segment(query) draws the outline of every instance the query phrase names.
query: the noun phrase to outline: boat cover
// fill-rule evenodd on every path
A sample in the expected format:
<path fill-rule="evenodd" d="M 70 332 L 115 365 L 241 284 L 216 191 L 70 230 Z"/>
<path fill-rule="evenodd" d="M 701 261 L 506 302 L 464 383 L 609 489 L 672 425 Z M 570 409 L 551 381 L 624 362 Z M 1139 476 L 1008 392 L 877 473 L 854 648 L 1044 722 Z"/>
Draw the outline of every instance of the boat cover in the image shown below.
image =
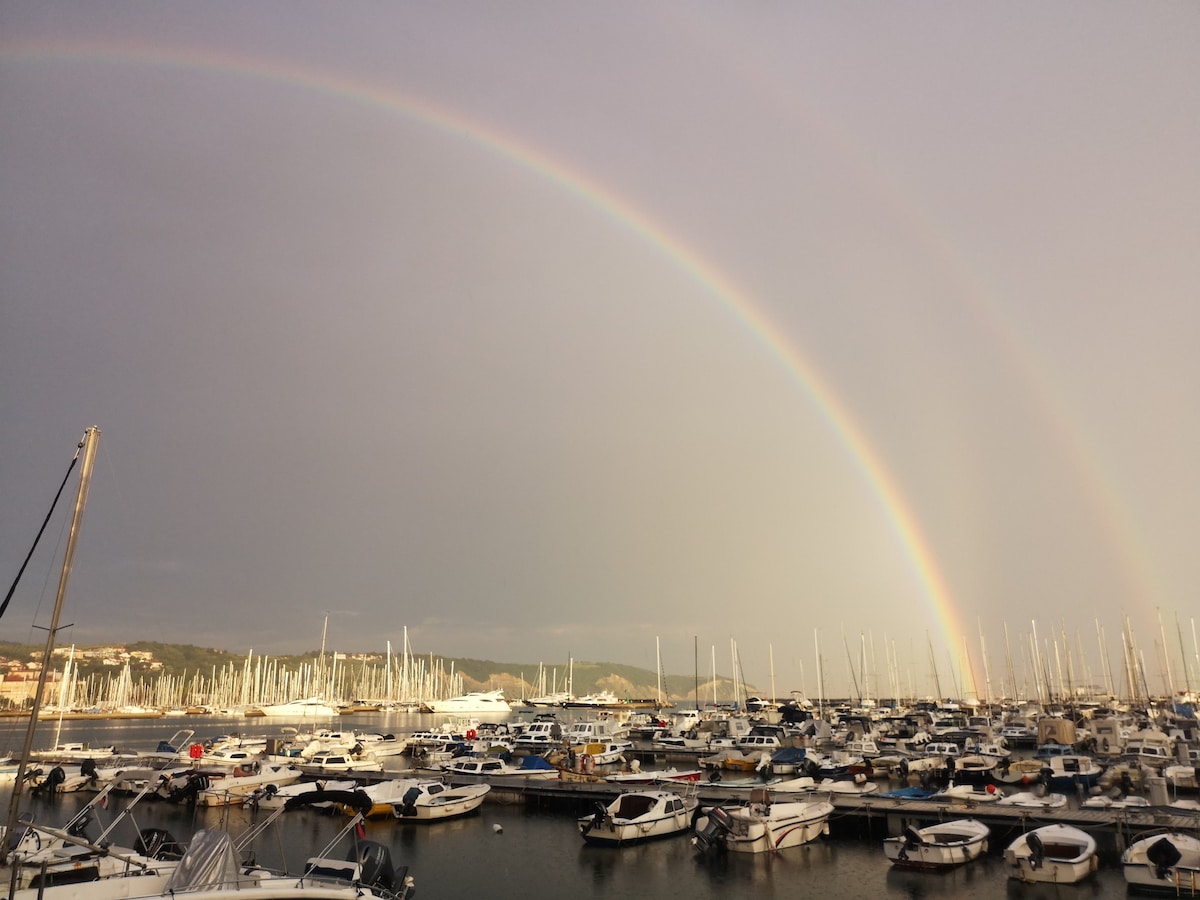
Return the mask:
<path fill-rule="evenodd" d="M 184 892 L 205 889 L 225 889 L 234 890 L 254 883 L 256 879 L 240 874 L 240 857 L 228 832 L 222 831 L 202 830 L 197 832 L 169 878 L 163 893 L 168 896 L 176 892 Z"/>

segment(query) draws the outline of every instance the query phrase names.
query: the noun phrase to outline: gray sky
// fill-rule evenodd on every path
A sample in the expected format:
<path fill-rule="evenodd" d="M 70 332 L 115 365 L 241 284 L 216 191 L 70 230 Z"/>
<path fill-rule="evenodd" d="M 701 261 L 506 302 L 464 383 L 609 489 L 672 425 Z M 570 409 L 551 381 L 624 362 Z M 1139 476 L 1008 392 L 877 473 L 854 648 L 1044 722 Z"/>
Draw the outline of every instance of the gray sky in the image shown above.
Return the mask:
<path fill-rule="evenodd" d="M 767 687 L 772 654 L 778 689 L 815 689 L 819 641 L 828 692 L 849 691 L 845 641 L 856 661 L 864 642 L 882 690 L 893 650 L 904 689 L 930 690 L 930 645 L 946 693 L 966 647 L 977 677 L 1002 677 L 1005 624 L 1018 670 L 1035 620 L 1041 640 L 1064 631 L 1099 681 L 1098 620 L 1118 666 L 1125 615 L 1154 678 L 1164 633 L 1178 682 L 1184 654 L 1196 685 L 1200 387 L 1200 7 L 1193 3 L 289 3 L 0 3 L 0 564 L 14 576 L 85 426 L 104 433 L 66 620 L 76 623 L 64 640 L 153 639 L 277 653 L 317 647 L 327 610 L 330 646 L 353 651 L 399 646 L 405 625 L 417 651 L 517 661 L 612 660 L 654 667 L 656 635 L 670 672 L 730 666 L 734 640 L 747 678 Z M 53 594 L 55 527 L 0 630 L 4 638 L 38 640 Z"/>

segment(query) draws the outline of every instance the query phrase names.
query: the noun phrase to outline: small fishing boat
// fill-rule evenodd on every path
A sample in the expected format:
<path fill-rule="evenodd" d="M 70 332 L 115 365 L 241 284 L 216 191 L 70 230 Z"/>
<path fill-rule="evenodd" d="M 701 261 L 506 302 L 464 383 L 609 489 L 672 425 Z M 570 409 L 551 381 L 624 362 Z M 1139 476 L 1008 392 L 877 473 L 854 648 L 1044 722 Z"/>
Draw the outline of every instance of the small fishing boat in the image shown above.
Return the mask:
<path fill-rule="evenodd" d="M 1095 838 L 1078 828 L 1060 822 L 1037 828 L 1019 837 L 1009 845 L 1004 854 L 1005 861 L 1009 868 L 1009 877 L 1027 883 L 1038 882 L 1060 884 L 1076 884 L 1098 869 Z"/>
<path fill-rule="evenodd" d="M 473 784 L 456 787 L 448 787 L 440 781 L 415 781 L 393 807 L 393 813 L 396 818 L 405 821 L 429 822 L 462 816 L 478 810 L 491 787 L 487 784 Z"/>
<path fill-rule="evenodd" d="M 909 826 L 901 836 L 884 839 L 884 849 L 886 857 L 896 867 L 928 870 L 945 869 L 965 864 L 979 857 L 987 849 L 988 827 L 976 819 L 956 819 L 919 828 Z"/>
<path fill-rule="evenodd" d="M 607 805 L 597 800 L 595 812 L 578 820 L 578 827 L 585 842 L 596 845 L 619 846 L 679 834 L 691 828 L 698 801 L 695 797 L 682 797 L 676 793 L 664 790 L 640 790 L 623 793 Z"/>
<path fill-rule="evenodd" d="M 767 790 L 759 788 L 752 791 L 750 802 L 743 806 L 729 808 L 718 806 L 709 809 L 695 821 L 693 842 L 699 852 L 706 854 L 721 850 L 749 853 L 774 851 L 801 845 L 814 840 L 828 830 L 828 819 L 835 808 L 825 799 L 773 802 Z"/>
<path fill-rule="evenodd" d="M 1179 832 L 1160 832 L 1138 839 L 1126 849 L 1122 857 L 1123 872 L 1129 891 L 1164 894 L 1179 897 L 1200 897 L 1200 838 Z"/>

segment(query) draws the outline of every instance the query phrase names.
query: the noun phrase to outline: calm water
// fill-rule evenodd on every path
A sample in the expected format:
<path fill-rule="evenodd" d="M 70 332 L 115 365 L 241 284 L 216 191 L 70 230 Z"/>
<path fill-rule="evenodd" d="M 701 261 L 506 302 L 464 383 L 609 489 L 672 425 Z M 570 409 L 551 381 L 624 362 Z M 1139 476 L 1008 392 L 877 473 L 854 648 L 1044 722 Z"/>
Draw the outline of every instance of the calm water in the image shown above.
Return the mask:
<path fill-rule="evenodd" d="M 524 805 L 485 804 L 480 815 L 429 826 L 388 820 L 367 823 L 367 838 L 389 845 L 395 863 L 409 866 L 422 899 L 477 897 L 501 900 L 558 897 L 584 898 L 681 897 L 697 900 L 750 896 L 861 898 L 1063 898 L 1067 900 L 1126 897 L 1125 883 L 1118 869 L 1109 865 L 1084 885 L 1058 888 L 1021 886 L 1008 880 L 996 848 L 971 866 L 940 874 L 907 873 L 890 868 L 877 842 L 832 837 L 773 855 L 729 855 L 713 859 L 698 859 L 686 836 L 617 850 L 584 846 L 574 826 L 574 815 L 589 810 L 564 807 L 531 808 Z M 146 751 L 181 727 L 195 729 L 198 739 L 230 731 L 276 736 L 284 723 L 259 719 L 178 719 L 64 722 L 60 739 Z M 319 852 L 346 820 L 308 810 L 287 813 L 253 845 L 259 863 L 298 870 L 308 856 Z M 183 840 L 198 828 L 228 827 L 236 836 L 268 814 L 237 809 L 197 808 L 145 801 L 135 808 L 134 824 L 123 823 L 112 837 L 118 843 L 131 843 L 139 827 L 164 827 Z M 441 717 L 399 716 L 390 717 L 341 717 L 336 727 L 399 733 L 438 724 Z M 40 821 L 59 825 L 90 798 L 76 793 L 51 801 L 30 797 L 22 804 Z M 19 750 L 25 733 L 22 722 L 0 722 L 0 750 Z M 40 726 L 35 748 L 52 746 L 57 722 Z M 106 825 L 127 800 L 119 797 L 100 817 Z M 7 814 L 8 791 L 0 799 Z"/>

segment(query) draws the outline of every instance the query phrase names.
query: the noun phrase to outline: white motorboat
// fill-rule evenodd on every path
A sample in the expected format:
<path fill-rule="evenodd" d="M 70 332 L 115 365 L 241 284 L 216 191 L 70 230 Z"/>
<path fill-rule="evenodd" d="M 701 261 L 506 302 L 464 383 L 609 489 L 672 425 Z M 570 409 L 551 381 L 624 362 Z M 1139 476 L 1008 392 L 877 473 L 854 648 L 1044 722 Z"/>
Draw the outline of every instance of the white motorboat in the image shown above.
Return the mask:
<path fill-rule="evenodd" d="M 500 714 L 505 714 L 511 711 L 511 706 L 503 695 L 503 690 L 484 692 L 471 692 L 458 696 L 429 702 L 429 708 L 433 713 L 456 714 L 462 713 L 481 714 L 491 713 Z"/>
<path fill-rule="evenodd" d="M 60 830 L 36 823 L 28 816 L 22 819 L 22 834 L 12 844 L 12 853 L 8 861 L 12 872 L 4 877 L 13 887 L 46 890 L 57 884 L 93 883 L 130 874 L 145 876 L 171 872 L 183 848 L 163 829 L 143 829 L 134 848 L 112 846 L 107 839 L 120 821 L 129 816 L 138 802 L 149 789 L 136 796 L 94 842 L 86 834 L 96 807 L 105 804 L 112 787 L 107 786 Z"/>
<path fill-rule="evenodd" d="M 349 748 L 319 751 L 301 762 L 299 768 L 304 774 L 318 776 L 351 772 L 378 772 L 382 770 L 382 762 L 368 753 L 355 754 Z"/>
<path fill-rule="evenodd" d="M 1114 809 L 1118 810 L 1149 807 L 1151 804 L 1147 798 L 1131 795 L 1123 796 L 1099 795 L 1087 799 L 1081 804 L 1082 808 L 1095 809 Z"/>
<path fill-rule="evenodd" d="M 279 873 L 243 864 L 241 851 L 227 831 L 198 831 L 177 863 L 165 864 L 149 872 L 138 872 L 103 879 L 22 889 L 12 894 L 13 900 L 157 900 L 185 896 L 192 900 L 223 900 L 233 891 L 240 897 L 273 900 L 405 900 L 413 891 L 413 880 L 405 867 L 394 868 L 387 846 L 374 842 L 363 842 L 350 850 L 347 860 L 315 857 L 308 860 L 302 876 Z"/>
<path fill-rule="evenodd" d="M 834 808 L 826 799 L 773 802 L 765 789 L 754 789 L 749 804 L 734 808 L 712 807 L 696 820 L 694 842 L 698 850 L 705 853 L 720 850 L 753 853 L 775 851 L 808 843 L 828 831 L 827 821 Z"/>
<path fill-rule="evenodd" d="M 1097 784 L 1104 768 L 1091 757 L 1077 754 L 1068 754 L 1052 758 L 1048 762 L 1050 785 L 1056 789 L 1074 788 L 1089 788 Z"/>
<path fill-rule="evenodd" d="M 529 723 L 527 727 L 516 736 L 514 743 L 514 749 L 540 753 L 560 747 L 562 743 L 562 728 L 558 721 L 553 719 L 542 719 Z"/>
<path fill-rule="evenodd" d="M 985 788 L 973 785 L 965 784 L 958 785 L 953 784 L 935 794 L 930 798 L 933 802 L 946 801 L 971 805 L 978 803 L 992 803 L 1000 801 L 1003 796 L 1001 792 L 995 789 L 995 785 L 989 785 Z"/>
<path fill-rule="evenodd" d="M 360 792 L 366 796 L 370 802 L 370 807 L 362 810 L 364 817 L 394 816 L 394 805 L 401 803 L 408 790 L 422 782 L 418 779 L 410 778 L 396 778 L 370 784 L 363 787 Z M 344 804 L 342 810 L 348 814 L 353 814 L 356 810 L 355 804 Z"/>
<path fill-rule="evenodd" d="M 1004 857 L 1009 869 L 1009 877 L 1028 883 L 1037 882 L 1060 884 L 1075 884 L 1098 869 L 1095 838 L 1078 828 L 1060 822 L 1036 828 L 1018 838 L 1005 850 Z"/>
<path fill-rule="evenodd" d="M 247 795 L 273 784 L 278 787 L 298 781 L 303 774 L 300 769 L 289 765 L 274 763 L 261 764 L 255 763 L 248 767 L 237 767 L 230 769 L 203 768 L 190 770 L 173 776 L 163 775 L 156 789 L 160 797 L 176 802 L 193 801 L 205 806 L 218 806 L 242 803 Z"/>
<path fill-rule="evenodd" d="M 475 811 L 481 806 L 491 787 L 487 784 L 473 784 L 456 787 L 448 787 L 440 781 L 416 781 L 405 793 L 398 803 L 392 804 L 395 818 L 406 821 L 429 822 L 465 815 Z"/>
<path fill-rule="evenodd" d="M 297 796 L 316 791 L 354 791 L 358 786 L 354 780 L 331 780 L 326 779 L 313 782 L 299 781 L 284 785 L 278 785 L 271 783 L 244 796 L 244 805 L 265 809 L 278 809 L 284 807 L 288 801 Z"/>
<path fill-rule="evenodd" d="M 463 756 L 452 760 L 444 766 L 444 771 L 452 777 L 470 776 L 487 777 L 506 777 L 543 779 L 558 778 L 559 774 L 558 770 L 552 767 L 545 769 L 536 769 L 513 766 L 498 758 L 484 757 L 467 757 Z"/>
<path fill-rule="evenodd" d="M 901 836 L 884 839 L 884 854 L 895 867 L 930 870 L 950 868 L 967 863 L 979 857 L 987 849 L 988 827 L 976 819 L 958 819 L 936 823 L 922 828 L 908 827 Z"/>
<path fill-rule="evenodd" d="M 1170 786 L 1174 789 L 1196 790 L 1200 788 L 1200 767 L 1189 764 L 1187 765 L 1171 765 L 1164 768 L 1163 774 Z"/>
<path fill-rule="evenodd" d="M 93 760 L 101 760 L 110 758 L 118 755 L 116 747 L 112 745 L 96 747 L 84 742 L 67 742 L 58 744 L 53 749 L 34 751 L 29 755 L 32 760 L 44 762 L 81 762 L 88 759 Z"/>
<path fill-rule="evenodd" d="M 1142 838 L 1129 846 L 1122 856 L 1123 873 L 1130 891 L 1166 894 L 1178 897 L 1200 897 L 1200 838 L 1179 832 L 1160 832 Z"/>
<path fill-rule="evenodd" d="M 1023 808 L 1048 810 L 1064 808 L 1067 804 L 1067 799 L 1065 795 L 1060 793 L 1047 793 L 1043 794 L 1029 791 L 1024 791 L 1002 797 L 997 803 L 998 806 L 1014 806 Z"/>
<path fill-rule="evenodd" d="M 616 846 L 654 839 L 682 833 L 692 827 L 692 820 L 699 801 L 694 797 L 682 797 L 676 793 L 664 790 L 638 790 L 621 794 L 606 806 L 597 800 L 595 812 L 578 820 L 578 826 L 584 841 L 590 844 Z"/>
<path fill-rule="evenodd" d="M 580 720 L 573 723 L 563 732 L 562 739 L 569 745 L 626 740 L 628 729 L 612 718 L 601 718 L 592 720 Z"/>
<path fill-rule="evenodd" d="M 258 713 L 267 717 L 305 718 L 331 718 L 337 716 L 338 712 L 333 705 L 318 697 L 310 697 L 293 700 L 282 704 L 261 706 L 257 708 Z"/>
<path fill-rule="evenodd" d="M 627 753 L 631 753 L 633 748 L 632 742 L 612 740 L 603 742 L 594 742 L 576 745 L 571 747 L 580 771 L 587 771 L 596 766 L 610 765 L 625 762 Z"/>

